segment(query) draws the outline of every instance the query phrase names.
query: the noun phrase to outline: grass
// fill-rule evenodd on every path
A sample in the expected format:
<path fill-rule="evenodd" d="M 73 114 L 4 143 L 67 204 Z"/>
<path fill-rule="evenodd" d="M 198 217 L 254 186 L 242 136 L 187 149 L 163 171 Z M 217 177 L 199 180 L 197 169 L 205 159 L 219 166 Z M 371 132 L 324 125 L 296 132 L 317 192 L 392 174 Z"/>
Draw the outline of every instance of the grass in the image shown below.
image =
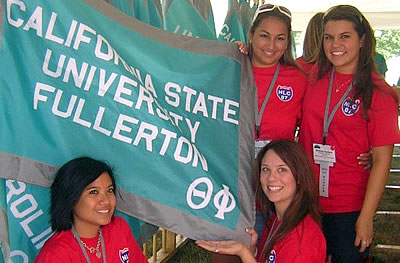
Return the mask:
<path fill-rule="evenodd" d="M 206 263 L 211 262 L 210 254 L 196 245 L 193 240 L 189 240 L 183 247 L 176 252 L 174 256 L 167 261 L 167 263 L 189 263 L 187 262 L 194 263 Z"/>

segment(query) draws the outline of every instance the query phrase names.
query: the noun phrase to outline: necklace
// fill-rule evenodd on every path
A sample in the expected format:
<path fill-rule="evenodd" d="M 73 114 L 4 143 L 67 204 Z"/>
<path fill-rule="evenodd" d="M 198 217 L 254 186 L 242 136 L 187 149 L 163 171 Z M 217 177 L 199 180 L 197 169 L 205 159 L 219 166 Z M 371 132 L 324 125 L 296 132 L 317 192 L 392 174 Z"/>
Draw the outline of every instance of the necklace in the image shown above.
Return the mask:
<path fill-rule="evenodd" d="M 96 256 L 97 258 L 101 258 L 101 253 L 99 249 L 100 248 L 101 240 L 100 236 L 101 234 L 100 235 L 101 231 L 99 227 L 99 236 L 97 242 L 96 247 L 89 247 L 84 241 L 80 240 L 80 241 L 85 248 L 89 250 L 89 251 L 92 255 L 95 251 L 96 252 Z"/>
<path fill-rule="evenodd" d="M 277 221 L 277 216 L 276 216 L 271 226 L 270 230 L 268 234 L 267 239 L 265 243 L 262 251 L 266 250 L 266 249 L 274 236 L 278 230 L 279 229 L 279 225 L 274 229 L 275 224 Z"/>
<path fill-rule="evenodd" d="M 107 263 L 105 248 L 104 240 L 102 232 L 100 228 L 99 227 L 98 233 L 99 231 L 99 238 L 97 242 L 96 248 L 87 246 L 87 244 L 80 239 L 73 225 L 72 225 L 71 229 L 74 237 L 75 239 L 78 243 L 87 263 L 91 263 L 91 262 L 88 255 L 86 251 L 86 249 L 88 249 L 90 253 L 94 253 L 96 250 L 96 255 L 97 259 L 102 257 L 103 261 L 103 263 Z M 99 249 L 99 248 L 101 245 L 101 253 Z"/>
<path fill-rule="evenodd" d="M 349 79 L 344 82 L 339 86 L 339 85 L 336 86 L 335 91 L 336 93 L 339 92 L 342 87 L 350 83 L 351 81 L 351 79 Z"/>

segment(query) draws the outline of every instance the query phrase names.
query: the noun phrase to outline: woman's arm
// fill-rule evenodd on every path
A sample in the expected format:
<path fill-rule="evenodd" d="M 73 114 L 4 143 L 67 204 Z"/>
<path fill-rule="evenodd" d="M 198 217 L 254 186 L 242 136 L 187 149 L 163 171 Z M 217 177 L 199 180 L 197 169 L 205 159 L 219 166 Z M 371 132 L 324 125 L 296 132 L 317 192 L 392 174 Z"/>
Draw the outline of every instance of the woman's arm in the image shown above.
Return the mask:
<path fill-rule="evenodd" d="M 206 241 L 200 240 L 195 243 L 200 247 L 209 251 L 228 255 L 234 255 L 239 256 L 242 262 L 245 263 L 255 263 L 257 262 L 251 250 L 242 243 L 243 242 L 231 240 L 223 241 Z"/>
<path fill-rule="evenodd" d="M 200 240 L 196 241 L 197 245 L 209 251 L 218 253 L 222 254 L 239 256 L 243 263 L 252 263 L 257 262 L 254 256 L 258 235 L 256 231 L 252 228 L 247 228 L 246 231 L 251 236 L 250 247 L 249 249 L 246 245 L 239 241 L 230 240 L 224 241 L 208 241 Z"/>
<path fill-rule="evenodd" d="M 385 145 L 387 146 L 375 147 L 372 150 L 372 157 L 373 163 L 370 175 L 362 208 L 355 227 L 356 233 L 355 246 L 360 246 L 361 244 L 360 252 L 362 252 L 372 243 L 373 227 L 373 220 L 377 207 L 385 189 L 385 186 L 389 175 L 389 171 L 393 152 L 393 145 Z"/>

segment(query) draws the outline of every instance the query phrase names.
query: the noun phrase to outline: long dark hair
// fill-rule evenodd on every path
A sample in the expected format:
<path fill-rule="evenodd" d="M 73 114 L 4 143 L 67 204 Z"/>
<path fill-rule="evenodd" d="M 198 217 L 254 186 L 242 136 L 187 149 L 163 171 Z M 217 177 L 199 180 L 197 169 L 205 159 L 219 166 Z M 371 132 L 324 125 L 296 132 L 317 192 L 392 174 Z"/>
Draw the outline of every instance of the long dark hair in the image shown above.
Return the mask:
<path fill-rule="evenodd" d="M 325 26 L 328 21 L 333 20 L 333 21 L 344 20 L 351 22 L 360 39 L 363 38 L 363 44 L 360 51 L 358 64 L 354 79 L 355 92 L 354 93 L 353 100 L 360 99 L 363 104 L 363 108 L 362 112 L 364 119 L 369 120 L 367 113 L 371 106 L 373 90 L 375 87 L 371 72 L 376 72 L 375 62 L 373 57 L 374 55 L 376 43 L 372 28 L 367 20 L 363 15 L 356 7 L 349 5 L 339 5 L 334 7 L 333 7 L 326 12 L 323 18 L 323 25 Z M 324 51 L 323 44 L 324 41 L 321 41 L 318 64 L 318 79 L 321 79 L 332 67 L 332 63 L 327 58 Z"/>
<path fill-rule="evenodd" d="M 291 19 L 286 15 L 280 12 L 278 8 L 274 8 L 272 11 L 265 12 L 258 14 L 251 26 L 249 31 L 249 35 L 254 35 L 255 31 L 260 24 L 263 19 L 270 17 L 275 17 L 281 20 L 285 25 L 287 29 L 288 37 L 288 44 L 284 53 L 280 59 L 279 58 L 279 63 L 283 65 L 298 67 L 295 61 L 291 50 L 293 37 L 292 36 L 291 23 Z M 253 53 L 252 44 L 249 38 L 248 47 L 248 51 L 250 59 L 252 59 Z M 258 7 L 262 9 L 262 6 Z"/>
<path fill-rule="evenodd" d="M 268 151 L 273 150 L 290 169 L 296 182 L 297 182 L 295 196 L 286 210 L 281 220 L 281 223 L 276 233 L 272 238 L 268 245 L 262 252 L 262 258 L 269 254 L 276 243 L 290 233 L 308 214 L 320 225 L 321 220 L 318 199 L 317 188 L 313 174 L 311 164 L 305 151 L 300 145 L 293 141 L 285 140 L 278 140 L 270 142 L 258 153 L 257 176 L 258 182 L 256 188 L 256 196 L 260 202 L 261 210 L 266 217 L 270 218 L 275 211 L 274 203 L 269 200 L 263 191 L 260 181 L 260 173 L 263 158 Z"/>
<path fill-rule="evenodd" d="M 107 163 L 93 159 L 89 157 L 80 157 L 71 160 L 64 164 L 57 172 L 51 187 L 51 200 L 50 209 L 52 230 L 58 232 L 71 229 L 73 222 L 73 209 L 79 199 L 85 188 L 99 177 L 105 172 L 110 176 L 114 190 L 116 192 L 116 187 L 112 169 Z"/>

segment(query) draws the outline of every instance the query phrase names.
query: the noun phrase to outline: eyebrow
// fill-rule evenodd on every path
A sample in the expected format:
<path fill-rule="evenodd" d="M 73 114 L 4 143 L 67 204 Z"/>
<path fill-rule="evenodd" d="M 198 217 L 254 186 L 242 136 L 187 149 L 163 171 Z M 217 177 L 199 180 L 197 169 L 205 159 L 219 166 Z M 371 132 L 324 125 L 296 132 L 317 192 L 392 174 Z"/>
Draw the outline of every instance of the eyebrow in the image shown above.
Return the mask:
<path fill-rule="evenodd" d="M 97 186 L 90 186 L 92 187 L 87 187 L 86 190 L 92 189 L 96 189 L 99 187 Z M 107 188 L 114 187 L 113 183 L 112 185 L 111 183 L 110 185 L 105 188 Z"/>
<path fill-rule="evenodd" d="M 268 34 L 272 34 L 271 33 L 265 30 L 261 29 L 260 31 Z M 286 35 L 284 36 L 288 35 L 285 33 L 282 33 L 278 34 L 278 36 L 281 35 Z"/>
<path fill-rule="evenodd" d="M 282 166 L 287 167 L 288 167 L 288 165 L 283 163 L 284 164 L 279 164 L 276 166 L 280 167 L 284 167 Z M 268 164 L 262 163 L 261 166 L 270 166 Z"/>
<path fill-rule="evenodd" d="M 343 32 L 339 33 L 340 35 L 345 34 L 353 34 L 354 32 L 353 33 L 351 32 L 345 31 L 347 32 Z M 324 33 L 324 35 L 333 35 L 330 33 Z"/>

